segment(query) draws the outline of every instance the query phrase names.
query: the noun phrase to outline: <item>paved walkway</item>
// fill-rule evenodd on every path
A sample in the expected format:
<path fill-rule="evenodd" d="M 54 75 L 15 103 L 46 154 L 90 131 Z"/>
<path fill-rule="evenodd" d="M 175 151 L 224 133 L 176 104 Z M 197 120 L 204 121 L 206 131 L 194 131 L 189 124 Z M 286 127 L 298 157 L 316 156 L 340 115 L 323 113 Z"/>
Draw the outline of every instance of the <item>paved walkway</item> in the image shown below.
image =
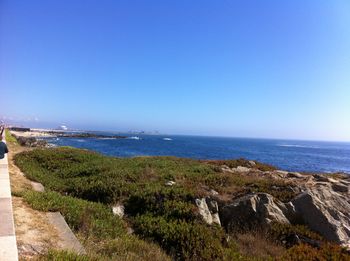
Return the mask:
<path fill-rule="evenodd" d="M 12 205 L 12 200 L 11 195 L 9 174 L 8 167 L 8 160 L 6 155 L 4 159 L 0 159 L 0 261 L 18 261 L 18 254 L 16 240 L 14 224 Z"/>

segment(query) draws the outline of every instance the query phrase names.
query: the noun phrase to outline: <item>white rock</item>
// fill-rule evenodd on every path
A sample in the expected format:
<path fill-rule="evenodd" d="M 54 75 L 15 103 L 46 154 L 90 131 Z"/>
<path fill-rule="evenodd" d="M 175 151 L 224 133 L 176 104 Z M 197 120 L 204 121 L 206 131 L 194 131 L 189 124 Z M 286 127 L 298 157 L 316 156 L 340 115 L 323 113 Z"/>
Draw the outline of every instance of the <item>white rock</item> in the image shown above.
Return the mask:
<path fill-rule="evenodd" d="M 168 181 L 164 184 L 167 186 L 172 186 L 176 184 L 176 182 L 172 181 Z"/>
<path fill-rule="evenodd" d="M 220 194 L 218 192 L 212 189 L 211 188 L 210 193 L 213 197 L 214 196 Z"/>
<path fill-rule="evenodd" d="M 243 166 L 238 166 L 238 167 L 231 169 L 235 172 L 249 172 L 250 170 L 251 169 Z"/>
<path fill-rule="evenodd" d="M 202 217 L 204 221 L 208 224 L 217 224 L 221 226 L 220 218 L 218 212 L 218 205 L 216 201 L 212 199 L 208 198 L 204 198 L 200 199 L 196 199 L 195 202 L 198 208 L 199 213 Z"/>
<path fill-rule="evenodd" d="M 119 204 L 116 205 L 112 207 L 113 214 L 118 216 L 122 218 L 124 215 L 124 210 L 125 210 L 123 205 Z"/>
<path fill-rule="evenodd" d="M 202 217 L 205 222 L 209 224 L 212 224 L 213 222 L 212 216 L 206 203 L 205 197 L 201 199 L 196 199 L 195 202 L 198 208 L 199 212 L 199 213 Z"/>
<path fill-rule="evenodd" d="M 256 163 L 254 161 L 250 160 L 249 163 L 251 166 L 256 166 Z"/>

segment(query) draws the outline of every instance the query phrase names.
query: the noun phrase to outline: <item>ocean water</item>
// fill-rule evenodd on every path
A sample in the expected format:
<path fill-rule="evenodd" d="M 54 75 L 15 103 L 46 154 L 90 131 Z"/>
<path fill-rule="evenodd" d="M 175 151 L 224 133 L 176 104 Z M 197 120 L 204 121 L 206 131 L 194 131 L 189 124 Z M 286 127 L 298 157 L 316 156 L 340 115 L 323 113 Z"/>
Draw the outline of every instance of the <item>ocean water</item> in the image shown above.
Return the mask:
<path fill-rule="evenodd" d="M 334 142 L 260 139 L 215 137 L 187 136 L 138 135 L 134 136 L 127 133 L 128 138 L 124 139 L 94 138 L 49 138 L 47 142 L 60 146 L 69 146 L 87 149 L 99 152 L 106 155 L 120 157 L 151 156 L 173 156 L 200 159 L 229 159 L 244 158 L 270 164 L 284 170 L 293 171 L 316 172 L 345 172 L 350 174 L 350 143 Z"/>

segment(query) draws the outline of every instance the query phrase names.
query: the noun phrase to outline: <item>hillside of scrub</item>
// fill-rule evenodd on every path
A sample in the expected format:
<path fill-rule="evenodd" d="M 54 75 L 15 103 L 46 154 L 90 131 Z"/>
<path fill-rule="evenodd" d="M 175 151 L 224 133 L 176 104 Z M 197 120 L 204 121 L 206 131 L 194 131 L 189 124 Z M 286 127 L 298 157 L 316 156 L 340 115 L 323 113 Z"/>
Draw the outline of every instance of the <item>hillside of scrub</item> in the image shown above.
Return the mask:
<path fill-rule="evenodd" d="M 43 193 L 28 191 L 22 191 L 22 198 L 35 209 L 43 211 L 60 211 L 69 225 L 78 235 L 88 252 L 87 260 L 97 260 L 103 258 L 118 260 L 122 248 L 125 256 L 136 256 L 150 261 L 148 253 L 154 251 L 158 253 L 158 259 L 165 258 L 181 260 L 267 260 L 283 258 L 287 260 L 295 260 L 295 253 L 304 253 L 305 249 L 310 249 L 313 256 L 321 260 L 326 253 L 343 258 L 349 258 L 342 248 L 335 246 L 329 247 L 320 236 L 303 225 L 294 226 L 290 225 L 274 224 L 270 227 L 254 228 L 239 227 L 232 233 L 217 225 L 209 225 L 204 222 L 198 211 L 195 200 L 209 195 L 214 191 L 219 195 L 218 199 L 227 202 L 239 196 L 254 192 L 262 192 L 269 193 L 283 202 L 287 202 L 297 195 L 297 191 L 292 183 L 260 174 L 234 173 L 223 171 L 223 167 L 249 166 L 258 173 L 265 171 L 274 171 L 273 167 L 259 163 L 252 164 L 243 159 L 226 161 L 201 161 L 171 157 L 111 158 L 90 151 L 64 147 L 66 148 L 38 149 L 18 154 L 15 158 L 16 163 L 29 179 L 42 183 L 47 191 Z M 322 243 L 318 248 L 298 244 L 284 245 L 282 241 L 294 235 Z M 123 219 L 113 215 L 111 207 L 116 204 L 125 206 L 125 214 Z M 49 252 L 47 257 L 52 256 L 71 258 L 71 253 Z"/>
<path fill-rule="evenodd" d="M 218 167 L 216 162 L 201 162 L 196 160 L 172 157 L 151 157 L 119 158 L 107 157 L 90 151 L 71 148 L 58 148 L 54 149 L 39 149 L 26 153 L 22 153 L 16 157 L 16 163 L 26 174 L 28 178 L 42 183 L 46 188 L 80 198 L 105 203 L 115 203 L 135 195 L 149 191 L 156 191 L 169 190 L 164 183 L 172 181 L 177 183 L 170 191 L 179 191 L 191 198 L 205 195 L 212 189 L 225 194 L 235 194 L 251 192 L 264 192 L 269 193 L 283 201 L 287 201 L 296 195 L 282 189 L 291 185 L 286 182 L 260 177 L 254 177 L 243 175 L 232 175 L 225 173 Z M 223 162 L 228 165 L 241 164 L 249 161 L 241 160 L 232 160 Z M 257 168 L 264 166 L 271 169 L 269 165 L 258 164 Z"/>

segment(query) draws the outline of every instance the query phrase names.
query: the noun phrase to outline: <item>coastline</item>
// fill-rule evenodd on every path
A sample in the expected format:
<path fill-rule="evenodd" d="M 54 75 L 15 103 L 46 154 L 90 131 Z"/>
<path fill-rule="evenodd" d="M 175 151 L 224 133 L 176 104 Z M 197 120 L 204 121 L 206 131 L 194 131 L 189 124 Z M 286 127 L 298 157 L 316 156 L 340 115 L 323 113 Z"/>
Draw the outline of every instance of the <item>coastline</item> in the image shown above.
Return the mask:
<path fill-rule="evenodd" d="M 103 204 L 90 206 L 105 211 L 107 216 L 114 212 L 119 223 L 123 222 L 132 234 L 149 238 L 171 256 L 174 246 L 182 256 L 193 255 L 211 255 L 212 259 L 223 251 L 228 251 L 226 244 L 221 245 L 217 229 L 232 236 L 239 248 L 239 252 L 235 252 L 235 256 L 251 255 L 250 250 L 244 250 L 243 235 L 235 231 L 256 223 L 263 228 L 274 233 L 275 221 L 279 224 L 276 229 L 291 230 L 293 237 L 281 245 L 276 245 L 257 235 L 253 236 L 247 232 L 256 246 L 261 241 L 276 252 L 270 252 L 259 248 L 259 255 L 275 256 L 286 255 L 290 247 L 306 244 L 312 251 L 323 246 L 322 240 L 332 240 L 336 235 L 338 244 L 349 247 L 350 239 L 345 237 L 344 230 L 350 219 L 343 216 L 344 212 L 339 206 L 350 208 L 345 196 L 349 193 L 350 176 L 306 174 L 283 171 L 255 161 L 242 160 L 206 161 L 168 157 L 111 158 L 85 150 L 66 147 L 27 151 L 16 156 L 15 161 L 28 178 L 41 182 L 53 192 L 22 192 L 23 199 L 34 208 L 47 209 L 46 204 L 67 203 L 54 205 L 54 209 L 59 209 L 65 218 L 71 215 L 70 210 L 61 206 L 72 206 L 75 210 L 81 204 L 91 204 L 87 202 L 99 202 Z M 192 243 L 197 244 L 197 240 L 216 247 L 208 252 L 203 252 L 203 248 L 198 249 L 190 247 Z M 334 215 L 341 219 L 343 225 L 330 233 Z M 305 229 L 300 230 L 295 220 L 295 216 L 303 217 Z M 194 238 L 185 231 L 196 230 L 203 238 Z M 164 238 L 173 238 L 170 246 L 162 244 Z M 179 235 L 168 235 L 166 231 L 175 228 Z M 85 242 L 83 247 L 92 252 L 92 246 Z M 284 242 L 286 236 L 278 235 L 276 239 Z M 311 214 L 314 208 L 321 210 L 317 215 Z M 80 233 L 86 233 L 88 228 L 84 225 Z M 314 222 L 319 219 L 326 219 L 327 223 Z M 184 236 L 190 238 L 179 245 Z M 46 165 L 36 164 L 39 158 Z M 113 223 L 115 228 L 122 229 L 119 225 Z M 313 231 L 317 231 L 322 237 L 317 236 Z M 85 216 L 83 209 L 79 215 Z M 60 171 L 52 172 L 52 168 Z M 178 224 L 178 218 L 183 221 Z M 103 237 L 98 240 L 107 240 Z"/>
<path fill-rule="evenodd" d="M 138 137 L 133 134 L 118 134 L 118 137 L 113 133 L 101 132 L 96 135 L 94 132 L 76 132 L 72 133 L 59 131 L 52 132 L 51 130 L 35 130 L 32 132 L 24 132 L 19 135 L 32 136 L 41 141 L 39 146 L 70 146 L 85 149 L 93 150 L 108 156 L 121 157 L 154 156 L 172 156 L 184 158 L 191 158 L 201 160 L 218 160 L 240 158 L 245 158 L 255 160 L 277 166 L 282 170 L 309 173 L 343 173 L 350 174 L 350 146 L 345 143 L 340 144 L 336 143 L 317 142 L 281 140 L 248 139 L 230 138 L 223 138 L 190 136 L 164 135 L 152 135 L 140 134 Z M 28 143 L 37 146 L 35 140 L 30 141 Z"/>

